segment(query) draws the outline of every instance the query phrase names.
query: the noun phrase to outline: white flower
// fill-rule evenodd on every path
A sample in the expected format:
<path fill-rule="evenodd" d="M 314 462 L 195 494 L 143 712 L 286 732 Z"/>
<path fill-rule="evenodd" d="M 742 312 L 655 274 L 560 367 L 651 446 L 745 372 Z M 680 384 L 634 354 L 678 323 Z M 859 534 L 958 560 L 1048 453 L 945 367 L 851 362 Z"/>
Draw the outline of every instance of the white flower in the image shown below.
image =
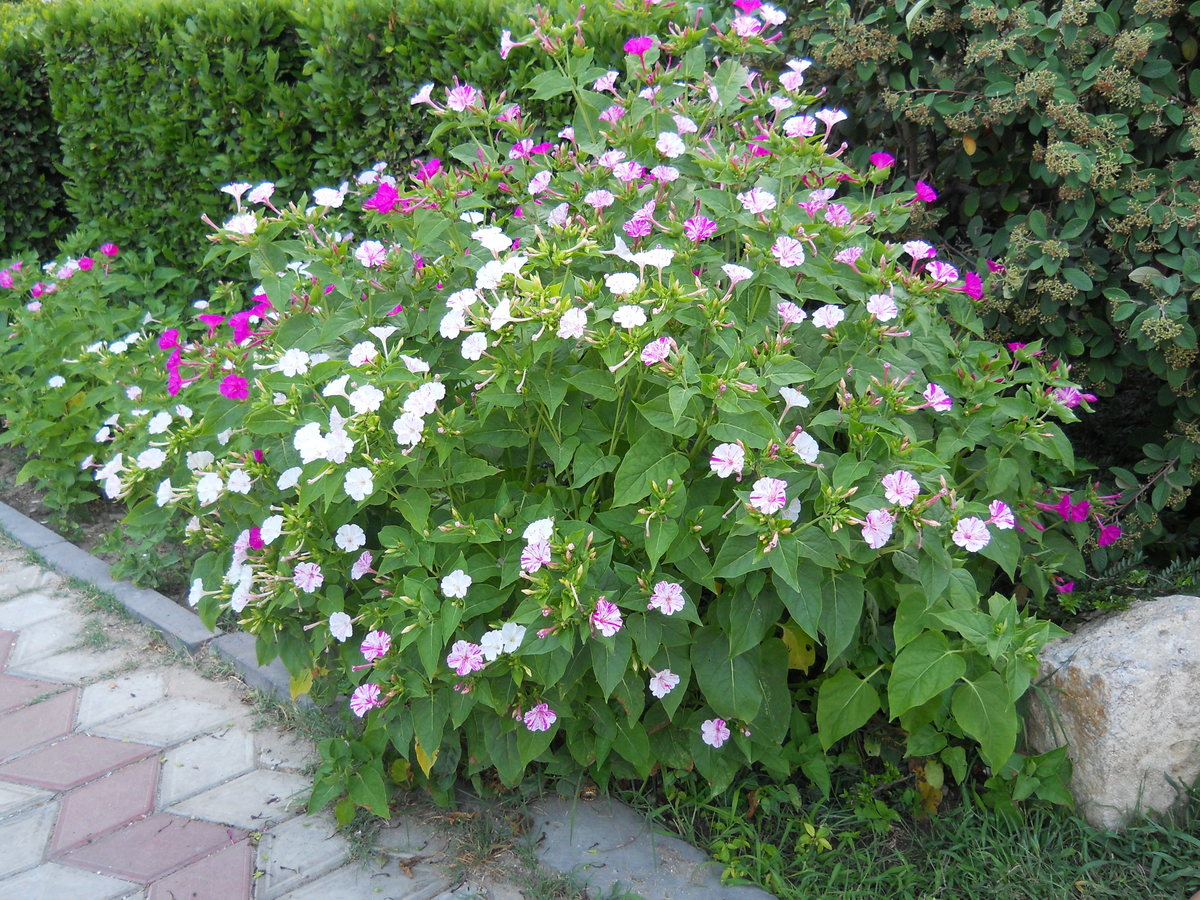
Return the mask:
<path fill-rule="evenodd" d="M 162 508 L 174 500 L 174 492 L 170 479 L 165 479 L 159 485 L 156 491 L 156 505 Z"/>
<path fill-rule="evenodd" d="M 673 159 L 678 157 L 686 151 L 686 146 L 678 133 L 665 131 L 658 135 L 655 146 L 659 153 L 668 158 Z"/>
<path fill-rule="evenodd" d="M 264 520 L 260 528 L 260 536 L 265 545 L 269 545 L 281 535 L 283 523 L 283 517 L 277 514 L 270 516 Z"/>
<path fill-rule="evenodd" d="M 393 429 L 396 435 L 398 443 L 402 446 L 414 446 L 420 442 L 424 425 L 422 417 L 410 412 L 406 412 L 393 422 Z"/>
<path fill-rule="evenodd" d="M 345 430 L 339 427 L 331 430 L 325 437 L 325 451 L 324 458 L 331 462 L 341 465 L 354 450 L 354 441 Z"/>
<path fill-rule="evenodd" d="M 48 379 L 47 383 L 50 388 L 59 388 L 65 386 L 66 380 L 62 375 L 53 375 Z"/>
<path fill-rule="evenodd" d="M 482 224 L 485 220 L 485 216 L 480 212 L 472 210 L 472 211 L 463 212 L 459 217 L 460 220 L 468 224 L 477 225 Z"/>
<path fill-rule="evenodd" d="M 149 434 L 153 435 L 162 433 L 166 431 L 172 422 L 172 416 L 167 411 L 160 411 L 151 418 L 147 425 L 147 430 Z"/>
<path fill-rule="evenodd" d="M 166 459 L 166 453 L 162 450 L 158 448 L 149 448 L 138 455 L 136 459 L 137 466 L 144 469 L 156 469 L 162 466 Z"/>
<path fill-rule="evenodd" d="M 537 520 L 529 524 L 524 531 L 522 537 L 527 543 L 548 542 L 553 532 L 554 522 L 554 518 L 550 517 Z"/>
<path fill-rule="evenodd" d="M 640 277 L 633 273 L 609 273 L 604 276 L 607 288 L 614 296 L 624 296 L 630 294 L 640 286 Z"/>
<path fill-rule="evenodd" d="M 372 471 L 364 467 L 356 467 L 351 469 L 346 473 L 344 487 L 346 494 L 352 499 L 360 502 L 366 499 L 374 490 Z"/>
<path fill-rule="evenodd" d="M 205 592 L 202 579 L 196 578 L 192 582 L 187 598 L 188 606 L 195 607 Z"/>
<path fill-rule="evenodd" d="M 893 298 L 887 294 L 874 294 L 869 297 L 866 306 L 867 311 L 880 322 L 888 322 L 895 318 L 899 313 L 898 307 Z"/>
<path fill-rule="evenodd" d="M 478 361 L 482 356 L 487 347 L 488 343 L 486 336 L 479 331 L 468 336 L 462 343 L 460 352 L 463 358 L 472 361 Z"/>
<path fill-rule="evenodd" d="M 430 369 L 429 364 L 418 358 L 401 354 L 400 359 L 410 373 L 414 373 L 418 374 L 428 372 Z"/>
<path fill-rule="evenodd" d="M 614 323 L 626 329 L 632 329 L 644 325 L 647 320 L 645 312 L 640 306 L 626 304 L 619 307 L 614 313 L 612 319 Z"/>
<path fill-rule="evenodd" d="M 450 309 L 442 318 L 439 325 L 439 332 L 442 337 L 448 340 L 453 340 L 458 338 L 466 324 L 466 318 L 462 309 Z"/>
<path fill-rule="evenodd" d="M 339 527 L 335 535 L 335 543 L 338 548 L 346 552 L 352 552 L 362 547 L 366 541 L 365 531 L 355 523 L 346 523 Z"/>
<path fill-rule="evenodd" d="M 372 341 L 363 341 L 354 345 L 351 350 L 348 357 L 348 361 L 351 366 L 360 367 L 366 365 L 377 357 L 379 350 Z"/>
<path fill-rule="evenodd" d="M 367 384 L 359 387 L 350 394 L 348 398 L 350 403 L 356 414 L 362 414 L 375 411 L 379 409 L 385 397 L 384 393 L 372 385 Z"/>
<path fill-rule="evenodd" d="M 340 208 L 344 200 L 344 188 L 349 186 L 343 186 L 343 189 L 335 189 L 323 187 L 313 191 L 313 202 L 317 205 L 332 208 Z"/>
<path fill-rule="evenodd" d="M 512 246 L 512 239 L 505 235 L 499 227 L 489 226 L 472 232 L 471 237 L 478 242 L 487 250 L 495 254 L 509 250 Z"/>
<path fill-rule="evenodd" d="M 306 351 L 295 348 L 290 348 L 281 355 L 276 365 L 276 370 L 287 377 L 295 377 L 305 374 L 308 370 L 310 363 L 310 356 Z"/>
<path fill-rule="evenodd" d="M 237 469 L 230 473 L 226 486 L 229 491 L 240 494 L 248 494 L 252 486 L 252 482 L 248 474 L 243 469 Z"/>
<path fill-rule="evenodd" d="M 273 195 L 275 185 L 271 182 L 262 182 L 252 189 L 245 199 L 250 203 L 265 203 Z"/>
<path fill-rule="evenodd" d="M 639 267 L 648 266 L 661 270 L 672 262 L 674 255 L 674 251 L 660 247 L 656 247 L 653 249 L 634 254 L 633 260 Z"/>
<path fill-rule="evenodd" d="M 508 653 L 516 652 L 519 648 L 523 641 L 526 633 L 526 627 L 512 622 L 508 622 L 503 625 L 500 631 L 502 642 L 502 651 Z"/>
<path fill-rule="evenodd" d="M 806 432 L 801 432 L 790 442 L 793 448 L 802 461 L 809 463 L 815 462 L 819 454 L 819 447 L 816 441 Z"/>
<path fill-rule="evenodd" d="M 752 277 L 754 273 L 751 269 L 732 263 L 722 264 L 722 270 L 731 282 L 731 287 Z"/>
<path fill-rule="evenodd" d="M 491 330 L 497 331 L 504 327 L 505 325 L 515 321 L 511 314 L 511 301 L 509 297 L 504 297 L 496 304 L 491 313 L 489 319 L 489 326 Z"/>
<path fill-rule="evenodd" d="M 288 490 L 296 486 L 302 473 L 301 467 L 290 467 L 281 474 L 277 481 L 277 488 L 280 490 Z"/>
<path fill-rule="evenodd" d="M 345 389 L 349 379 L 349 375 L 342 375 L 327 384 L 322 391 L 322 396 L 327 397 L 338 396 L 347 397 Z"/>
<path fill-rule="evenodd" d="M 783 398 L 788 409 L 795 407 L 806 408 L 810 405 L 810 400 L 805 394 L 793 388 L 784 386 L 779 391 L 781 398 Z"/>
<path fill-rule="evenodd" d="M 220 498 L 224 485 L 220 477 L 215 473 L 205 473 L 198 481 L 195 488 L 197 498 L 201 505 L 210 505 Z"/>
<path fill-rule="evenodd" d="M 464 598 L 474 579 L 463 570 L 457 569 L 441 579 L 441 589 L 447 598 Z"/>
<path fill-rule="evenodd" d="M 295 434 L 293 440 L 294 448 L 299 452 L 302 462 L 306 464 L 316 460 L 326 458 L 328 447 L 326 438 L 322 435 L 320 423 L 312 422 L 301 427 Z"/>
<path fill-rule="evenodd" d="M 353 633 L 352 619 L 348 614 L 339 611 L 331 614 L 329 618 L 329 628 L 331 636 L 340 642 L 345 642 Z"/>
<path fill-rule="evenodd" d="M 504 644 L 502 634 L 498 629 L 484 634 L 480 640 L 480 646 L 483 654 L 486 661 L 491 662 L 498 658 L 503 651 Z"/>
<path fill-rule="evenodd" d="M 259 223 L 256 215 L 252 212 L 248 212 L 239 215 L 235 215 L 225 222 L 223 229 L 231 233 L 243 235 L 249 235 L 253 234 L 257 231 Z"/>
<path fill-rule="evenodd" d="M 827 304 L 814 312 L 812 318 L 812 324 L 816 327 L 822 329 L 832 329 L 845 319 L 845 314 L 842 308 L 832 304 Z"/>
<path fill-rule="evenodd" d="M 583 309 L 573 307 L 564 312 L 560 319 L 557 336 L 564 339 L 578 339 L 584 336 L 587 323 L 587 315 Z"/>

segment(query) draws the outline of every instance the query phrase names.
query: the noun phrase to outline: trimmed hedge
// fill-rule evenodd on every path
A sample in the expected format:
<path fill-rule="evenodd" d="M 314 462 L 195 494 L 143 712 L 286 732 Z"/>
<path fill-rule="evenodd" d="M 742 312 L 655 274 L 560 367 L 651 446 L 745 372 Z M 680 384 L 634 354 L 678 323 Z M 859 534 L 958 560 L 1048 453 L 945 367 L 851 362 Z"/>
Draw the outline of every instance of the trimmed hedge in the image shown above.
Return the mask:
<path fill-rule="evenodd" d="M 1197 62 L 1200 4 L 1160 0 L 1110 0 L 1102 5 L 1070 1 L 1050 10 L 1021 0 L 969 4 L 935 0 L 864 6 L 833 0 L 823 6 L 804 6 L 793 27 L 795 50 L 818 61 L 830 90 L 827 101 L 852 113 L 840 129 L 858 155 L 884 148 L 896 155 L 909 175 L 934 182 L 941 193 L 939 231 L 970 253 L 998 260 L 1006 267 L 998 294 L 987 299 L 992 336 L 1006 340 L 1044 339 L 1049 350 L 1074 359 L 1073 375 L 1103 396 L 1119 395 L 1108 407 L 1116 412 L 1081 452 L 1120 464 L 1111 471 L 1122 498 L 1124 544 L 1162 537 L 1161 510 L 1182 505 L 1200 474 L 1200 390 L 1195 363 L 1200 312 L 1200 74 Z"/>
<path fill-rule="evenodd" d="M 92 224 L 110 241 L 157 249 L 173 264 L 194 262 L 195 232 L 202 212 L 225 209 L 216 189 L 234 178 L 275 181 L 288 190 L 312 168 L 308 129 L 301 110 L 303 56 L 290 24 L 290 4 L 278 0 L 215 0 L 208 2 L 92 0 L 60 4 L 47 12 L 44 35 L 54 114 L 61 132 L 70 209 L 79 222 Z"/>
<path fill-rule="evenodd" d="M 52 255 L 55 242 L 68 228 L 61 177 L 56 166 L 61 153 L 49 99 L 49 86 L 39 42 L 30 32 L 44 3 L 32 3 L 0 4 L 0 123 L 0 184 L 4 184 L 4 203 L 0 205 L 0 258 L 19 255 L 31 251 L 41 255 Z"/>

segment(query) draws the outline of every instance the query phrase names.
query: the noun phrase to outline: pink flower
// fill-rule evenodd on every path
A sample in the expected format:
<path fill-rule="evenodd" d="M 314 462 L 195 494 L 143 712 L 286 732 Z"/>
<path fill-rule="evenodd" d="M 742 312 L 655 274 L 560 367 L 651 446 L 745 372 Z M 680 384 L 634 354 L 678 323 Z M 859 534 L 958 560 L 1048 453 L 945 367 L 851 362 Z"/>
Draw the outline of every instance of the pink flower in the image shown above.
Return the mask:
<path fill-rule="evenodd" d="M 917 199 L 925 203 L 933 203 L 937 198 L 937 194 L 933 187 L 922 181 L 916 182 L 915 190 Z"/>
<path fill-rule="evenodd" d="M 920 492 L 920 486 L 911 473 L 904 470 L 898 470 L 883 477 L 882 484 L 885 490 L 885 496 L 888 501 L 906 507 L 911 505 Z"/>
<path fill-rule="evenodd" d="M 798 324 L 807 319 L 807 313 L 797 305 L 789 301 L 782 301 L 777 306 L 776 310 L 784 325 Z"/>
<path fill-rule="evenodd" d="M 549 730 L 557 720 L 557 715 L 546 703 L 540 703 L 524 714 L 523 721 L 528 730 L 536 732 Z"/>
<path fill-rule="evenodd" d="M 952 539 L 955 544 L 971 552 L 977 552 L 988 544 L 990 540 L 990 534 L 983 520 L 972 516 L 961 519 L 952 535 Z"/>
<path fill-rule="evenodd" d="M 886 169 L 890 168 L 894 165 L 895 161 L 893 156 L 885 152 L 878 152 L 871 155 L 869 159 L 871 166 L 877 169 Z"/>
<path fill-rule="evenodd" d="M 373 557 L 371 551 L 363 551 L 351 568 L 351 576 L 352 580 L 358 580 L 371 571 L 371 567 L 373 562 Z"/>
<path fill-rule="evenodd" d="M 710 469 L 721 478 L 725 478 L 735 474 L 741 475 L 745 460 L 745 451 L 738 443 L 722 443 L 715 448 L 710 458 Z"/>
<path fill-rule="evenodd" d="M 899 311 L 893 297 L 887 294 L 873 294 L 867 301 L 866 308 L 869 314 L 880 322 L 888 322 L 897 317 Z"/>
<path fill-rule="evenodd" d="M 662 580 L 655 585 L 648 604 L 647 609 L 657 609 L 665 615 L 671 615 L 682 610 L 686 603 L 683 593 L 682 584 Z"/>
<path fill-rule="evenodd" d="M 653 37 L 649 36 L 639 36 L 626 41 L 624 45 L 624 49 L 627 54 L 637 56 L 642 59 L 645 53 L 654 47 L 655 41 Z"/>
<path fill-rule="evenodd" d="M 361 718 L 371 709 L 384 706 L 384 702 L 381 698 L 381 691 L 379 685 L 372 683 L 365 683 L 354 690 L 350 700 L 350 706 L 355 715 Z"/>
<path fill-rule="evenodd" d="M 683 228 L 685 237 L 696 243 L 709 239 L 716 233 L 717 227 L 716 222 L 702 215 L 698 215 L 685 220 Z"/>
<path fill-rule="evenodd" d="M 303 562 L 296 565 L 293 574 L 293 582 L 303 593 L 314 593 L 323 583 L 324 577 L 319 565 L 311 562 Z"/>
<path fill-rule="evenodd" d="M 1077 504 L 1073 504 L 1069 494 L 1064 494 L 1057 505 L 1053 506 L 1041 503 L 1034 503 L 1040 509 L 1057 512 L 1065 522 L 1083 522 L 1087 520 L 1090 513 L 1090 502 L 1084 499 Z"/>
<path fill-rule="evenodd" d="M 950 410 L 953 405 L 953 400 L 941 387 L 936 384 L 930 383 L 923 393 L 923 396 L 929 406 L 937 412 L 944 412 Z"/>
<path fill-rule="evenodd" d="M 367 661 L 375 661 L 386 655 L 391 648 L 391 637 L 386 631 L 376 630 L 367 634 L 360 646 L 360 650 Z"/>
<path fill-rule="evenodd" d="M 834 256 L 835 261 L 849 265 L 853 267 L 864 252 L 863 247 L 853 246 L 840 251 Z"/>
<path fill-rule="evenodd" d="M 1054 389 L 1051 394 L 1051 398 L 1069 408 L 1075 408 L 1085 401 L 1094 403 L 1097 399 L 1096 395 L 1082 393 L 1076 387 L 1071 386 Z"/>
<path fill-rule="evenodd" d="M 11 273 L 8 269 L 0 270 L 0 287 L 8 289 L 13 287 L 15 283 Z"/>
<path fill-rule="evenodd" d="M 456 112 L 462 112 L 472 107 L 482 103 L 482 94 L 472 86 L 464 84 L 458 84 L 456 79 L 455 87 L 447 90 L 447 99 L 446 104 L 448 108 Z"/>
<path fill-rule="evenodd" d="M 441 159 L 434 157 L 423 163 L 419 166 L 412 177 L 419 182 L 426 182 L 439 173 L 441 169 Z"/>
<path fill-rule="evenodd" d="M 95 262 L 93 258 L 89 256 L 83 256 L 78 261 L 78 266 L 81 271 L 90 271 L 94 266 Z"/>
<path fill-rule="evenodd" d="M 824 330 L 832 330 L 845 319 L 845 313 L 842 308 L 832 304 L 827 304 L 819 309 L 813 314 L 812 323 L 814 327 Z"/>
<path fill-rule="evenodd" d="M 649 690 L 656 698 L 661 699 L 673 690 L 680 683 L 680 676 L 673 673 L 668 669 L 665 669 L 653 675 L 649 682 Z"/>
<path fill-rule="evenodd" d="M 619 609 L 615 604 L 604 599 L 598 599 L 595 608 L 590 617 L 591 624 L 597 628 L 604 637 L 613 637 L 623 626 L 623 619 Z"/>
<path fill-rule="evenodd" d="M 109 242 L 101 245 L 99 249 L 102 254 L 108 257 L 116 257 L 119 252 L 118 246 L 114 243 Z"/>
<path fill-rule="evenodd" d="M 481 646 L 464 640 L 456 641 L 446 659 L 447 665 L 454 669 L 457 675 L 464 676 L 484 668 L 485 662 Z"/>
<path fill-rule="evenodd" d="M 996 500 L 990 503 L 989 508 L 990 517 L 986 524 L 994 525 L 999 530 L 1009 530 L 1015 527 L 1015 517 L 1010 507 L 1002 501 Z"/>
<path fill-rule="evenodd" d="M 647 366 L 655 365 L 665 361 L 676 346 L 675 342 L 670 336 L 662 336 L 648 343 L 641 352 L 640 359 Z"/>
<path fill-rule="evenodd" d="M 982 299 L 983 295 L 982 281 L 979 275 L 973 272 L 965 274 L 963 290 L 967 295 L 976 300 Z"/>
<path fill-rule="evenodd" d="M 933 260 L 927 266 L 926 270 L 932 280 L 940 284 L 949 284 L 957 280 L 959 276 L 958 270 L 953 266 L 940 260 Z"/>
<path fill-rule="evenodd" d="M 759 479 L 753 484 L 749 499 L 750 505 L 755 509 L 767 515 L 775 513 L 784 508 L 787 504 L 786 492 L 787 486 L 786 482 L 780 479 L 765 477 Z"/>
<path fill-rule="evenodd" d="M 847 207 L 842 204 L 829 204 L 824 211 L 824 220 L 835 227 L 843 227 L 852 223 L 852 217 Z"/>
<path fill-rule="evenodd" d="M 1110 524 L 1102 527 L 1097 541 L 1098 547 L 1104 547 L 1110 545 L 1118 540 L 1122 535 L 1122 530 L 1118 524 Z"/>
<path fill-rule="evenodd" d="M 167 350 L 178 346 L 180 335 L 178 329 L 166 329 L 161 336 L 158 343 L 158 347 L 163 350 Z"/>
<path fill-rule="evenodd" d="M 777 202 L 775 196 L 769 192 L 755 186 L 749 191 L 738 193 L 737 198 L 745 210 L 753 214 L 758 215 L 775 208 Z"/>
<path fill-rule="evenodd" d="M 891 537 L 895 520 L 890 511 L 881 508 L 868 512 L 862 528 L 863 538 L 871 549 L 880 549 Z"/>
<path fill-rule="evenodd" d="M 1069 581 L 1061 582 L 1056 575 L 1055 578 L 1055 589 L 1059 594 L 1070 593 L 1074 591 L 1075 585 L 1075 581 Z"/>
<path fill-rule="evenodd" d="M 223 379 L 219 388 L 219 392 L 224 396 L 230 399 L 237 400 L 246 399 L 248 396 L 248 384 L 245 378 L 234 375 L 229 375 Z"/>
<path fill-rule="evenodd" d="M 788 236 L 779 236 L 770 249 L 780 266 L 787 268 L 797 267 L 803 264 L 806 258 L 802 242 Z"/>
<path fill-rule="evenodd" d="M 704 743 L 718 749 L 730 738 L 731 733 L 724 720 L 719 718 L 715 718 L 703 721 L 701 728 L 702 739 Z"/>
<path fill-rule="evenodd" d="M 551 560 L 551 550 L 548 541 L 537 541 L 527 545 L 521 553 L 520 562 L 521 570 L 527 574 L 534 574 L 544 566 L 549 564 Z"/>

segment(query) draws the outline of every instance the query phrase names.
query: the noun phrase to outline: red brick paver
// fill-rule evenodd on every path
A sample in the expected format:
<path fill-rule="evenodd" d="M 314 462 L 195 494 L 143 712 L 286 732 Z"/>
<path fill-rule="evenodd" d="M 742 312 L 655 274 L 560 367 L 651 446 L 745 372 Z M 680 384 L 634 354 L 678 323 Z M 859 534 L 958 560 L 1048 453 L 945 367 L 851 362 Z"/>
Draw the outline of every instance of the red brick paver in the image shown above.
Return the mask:
<path fill-rule="evenodd" d="M 214 897 L 223 900 L 250 900 L 253 869 L 254 851 L 248 840 L 242 840 L 153 883 L 149 895 L 149 900 L 207 900 Z"/>
<path fill-rule="evenodd" d="M 0 672 L 5 668 L 12 649 L 17 637 L 17 633 L 0 629 Z"/>
<path fill-rule="evenodd" d="M 57 861 L 101 873 L 143 882 L 154 881 L 218 850 L 244 840 L 247 833 L 230 827 L 157 812 L 59 857 Z"/>
<path fill-rule="evenodd" d="M 5 713 L 23 706 L 40 696 L 59 692 L 63 690 L 65 686 L 57 683 L 0 674 L 0 713 Z"/>
<path fill-rule="evenodd" d="M 64 737 L 73 731 L 78 691 L 71 689 L 39 702 L 0 716 L 0 760 L 4 760 L 58 738 Z"/>
<path fill-rule="evenodd" d="M 0 766 L 0 780 L 8 780 L 55 790 L 67 790 L 83 784 L 120 767 L 159 752 L 157 747 L 79 734 L 73 734 L 65 739 Z"/>
<path fill-rule="evenodd" d="M 49 853 L 53 855 L 72 849 L 94 838 L 144 815 L 153 809 L 158 770 L 158 759 L 144 759 L 68 793 L 63 798 Z"/>

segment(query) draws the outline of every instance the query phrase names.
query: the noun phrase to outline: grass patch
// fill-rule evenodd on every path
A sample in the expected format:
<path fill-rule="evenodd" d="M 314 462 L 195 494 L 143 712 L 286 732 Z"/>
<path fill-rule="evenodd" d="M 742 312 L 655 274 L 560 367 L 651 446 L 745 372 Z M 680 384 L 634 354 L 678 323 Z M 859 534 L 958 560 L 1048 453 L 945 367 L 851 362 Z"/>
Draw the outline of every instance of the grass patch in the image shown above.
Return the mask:
<path fill-rule="evenodd" d="M 755 883 L 784 900 L 836 896 L 843 900 L 985 898 L 996 900 L 1188 900 L 1200 887 L 1200 792 L 1192 790 L 1184 808 L 1173 819 L 1142 818 L 1121 834 L 1099 831 L 1063 807 L 1029 806 L 1017 817 L 1003 816 L 969 799 L 924 820 L 905 814 L 880 816 L 878 808 L 855 807 L 846 793 L 840 803 L 805 800 L 795 791 L 762 786 L 735 790 L 708 801 L 697 791 L 677 789 L 655 803 L 645 791 L 626 793 L 623 798 L 651 816 L 658 824 L 709 851 L 723 868 L 726 884 Z"/>

